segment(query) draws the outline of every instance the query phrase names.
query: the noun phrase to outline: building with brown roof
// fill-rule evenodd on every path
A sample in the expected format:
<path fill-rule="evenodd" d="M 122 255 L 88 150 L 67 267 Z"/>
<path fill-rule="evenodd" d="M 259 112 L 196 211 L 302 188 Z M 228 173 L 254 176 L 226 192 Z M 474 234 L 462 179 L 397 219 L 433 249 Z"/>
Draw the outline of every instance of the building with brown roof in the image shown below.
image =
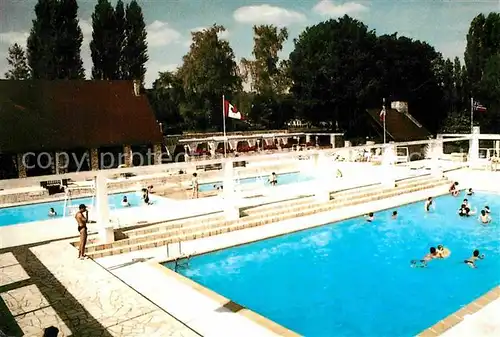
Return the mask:
<path fill-rule="evenodd" d="M 121 165 L 141 164 L 141 162 L 133 163 L 132 153 L 149 151 L 155 153 L 161 152 L 162 135 L 146 96 L 133 81 L 87 81 L 83 80 L 71 81 L 64 80 L 48 81 L 39 80 L 29 81 L 0 80 L 0 179 L 60 173 L 103 168 L 117 167 Z M 159 156 L 152 156 L 153 160 L 158 160 Z M 151 164 L 157 162 L 144 162 L 142 164 Z"/>

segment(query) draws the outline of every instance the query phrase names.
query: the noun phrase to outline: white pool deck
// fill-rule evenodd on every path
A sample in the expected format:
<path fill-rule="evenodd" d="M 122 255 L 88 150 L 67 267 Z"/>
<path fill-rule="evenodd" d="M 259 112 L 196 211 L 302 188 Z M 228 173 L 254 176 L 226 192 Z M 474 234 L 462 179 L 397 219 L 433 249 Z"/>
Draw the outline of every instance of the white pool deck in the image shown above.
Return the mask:
<path fill-rule="evenodd" d="M 22 247 L 17 246 L 74 236 L 76 231 L 73 219 L 61 219 L 0 228 L 0 295 L 25 336 L 39 336 L 42 328 L 52 324 L 61 328 L 61 336 L 76 335 L 78 325 L 72 317 L 86 317 L 84 333 L 77 333 L 82 336 L 158 336 L 256 337 L 278 336 L 280 335 L 244 315 L 225 308 L 220 302 L 195 289 L 158 267 L 158 263 L 179 255 L 179 245 L 170 245 L 168 257 L 166 247 L 152 249 L 98 259 L 82 261 L 76 260 L 76 250 L 65 240 Z M 182 254 L 198 254 L 266 238 L 340 220 L 373 211 L 395 207 L 445 193 L 447 189 L 442 187 L 367 203 L 362 206 L 346 207 L 333 211 L 182 243 Z M 480 336 L 500 336 L 500 323 L 497 316 L 500 311 L 500 300 L 496 300 L 444 333 L 445 337 Z M 500 173 L 479 171 L 459 170 L 447 174 L 451 179 L 459 181 L 462 186 L 476 189 L 500 191 L 500 186 L 491 183 L 499 180 Z M 171 199 L 163 206 L 174 217 L 197 210 L 201 212 L 214 211 L 219 207 L 222 212 L 222 198 L 215 197 L 179 202 Z M 43 287 L 54 288 L 53 283 L 59 288 L 64 289 L 65 298 L 70 297 L 69 303 L 78 303 L 76 311 L 67 313 L 59 304 L 61 298 Z M 120 212 L 130 212 L 120 215 L 126 218 L 144 211 L 132 208 Z M 154 219 L 159 214 L 164 217 L 164 210 L 156 212 L 151 205 L 147 212 Z M 30 292 L 30 297 L 23 294 L 20 289 Z M 105 268 L 119 279 L 115 278 L 99 265 Z M 46 275 L 47 282 L 42 282 Z"/>

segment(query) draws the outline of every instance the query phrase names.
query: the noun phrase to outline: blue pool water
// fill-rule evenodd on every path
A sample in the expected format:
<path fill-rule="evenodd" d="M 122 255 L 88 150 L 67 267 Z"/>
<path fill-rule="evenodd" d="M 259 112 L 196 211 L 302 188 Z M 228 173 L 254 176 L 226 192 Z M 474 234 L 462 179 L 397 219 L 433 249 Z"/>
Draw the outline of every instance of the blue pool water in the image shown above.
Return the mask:
<path fill-rule="evenodd" d="M 279 174 L 277 176 L 278 185 L 284 185 L 301 182 L 309 181 L 314 178 L 309 176 L 302 174 L 298 172 Z M 214 191 L 218 186 L 222 185 L 222 180 L 217 182 L 201 184 L 199 186 L 199 191 L 201 192 Z M 261 179 L 267 182 L 269 176 L 264 176 L 262 177 L 255 177 L 240 179 L 239 182 L 241 184 L 255 183 Z"/>
<path fill-rule="evenodd" d="M 306 336 L 364 337 L 413 336 L 472 301 L 500 283 L 500 247 L 499 243 L 500 195 L 478 194 L 469 198 L 472 206 L 480 209 L 487 204 L 492 208 L 493 223 L 488 226 L 479 225 L 477 217 L 461 218 L 455 213 L 462 199 L 445 196 L 437 199 L 435 211 L 424 213 L 422 202 L 397 208 L 400 215 L 395 221 L 390 218 L 391 210 L 377 213 L 374 223 L 367 223 L 364 218 L 359 218 L 195 257 L 190 260 L 188 266 L 177 271 L 182 274 L 236 302 L 286 327 Z M 446 259 L 430 261 L 427 268 L 410 268 L 410 260 L 419 259 L 428 252 L 429 247 L 443 244 L 451 250 L 451 256 Z M 476 248 L 486 255 L 485 259 L 478 262 L 478 269 L 473 269 L 462 263 Z"/>
<path fill-rule="evenodd" d="M 50 202 L 46 202 L 5 208 L 0 208 L 0 227 L 35 221 L 47 220 L 61 217 L 64 213 L 64 201 L 54 201 Z M 132 207 L 137 206 L 141 204 L 141 196 L 134 192 L 129 192 L 127 193 L 113 194 L 108 196 L 109 205 L 111 209 L 116 208 L 121 208 L 121 202 L 124 195 L 126 195 Z M 77 205 L 83 203 L 87 205 L 92 205 L 92 198 L 71 199 L 71 205 Z M 48 212 L 50 208 L 54 208 L 58 215 L 55 217 L 49 217 Z"/>

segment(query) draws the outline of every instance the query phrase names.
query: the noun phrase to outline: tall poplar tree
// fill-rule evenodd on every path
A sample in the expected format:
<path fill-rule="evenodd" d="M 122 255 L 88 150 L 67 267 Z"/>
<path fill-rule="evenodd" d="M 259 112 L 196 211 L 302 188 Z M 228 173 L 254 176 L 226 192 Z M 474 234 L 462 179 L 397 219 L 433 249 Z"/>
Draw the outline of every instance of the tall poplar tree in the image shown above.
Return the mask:
<path fill-rule="evenodd" d="M 39 0 L 35 6 L 35 18 L 27 42 L 27 57 L 29 66 L 32 71 L 32 77 L 35 79 L 46 79 L 51 80 L 57 78 L 55 54 L 56 46 L 56 27 L 55 29 L 57 9 L 58 4 L 56 0 Z"/>
<path fill-rule="evenodd" d="M 55 20 L 57 29 L 56 36 L 55 63 L 56 61 L 56 77 L 60 79 L 84 79 L 85 75 L 81 55 L 81 48 L 83 40 L 83 35 L 79 25 L 78 14 L 78 5 L 76 0 L 59 0 L 57 15 Z"/>
<path fill-rule="evenodd" d="M 118 59 L 117 79 L 125 79 L 125 74 L 124 72 L 126 67 L 124 65 L 124 51 L 126 40 L 126 25 L 125 8 L 124 4 L 122 0 L 118 0 L 115 9 L 115 18 L 116 22 L 115 33 L 116 34 L 115 39 L 117 53 L 119 54 Z"/>
<path fill-rule="evenodd" d="M 145 65 L 148 60 L 147 48 L 147 44 L 146 40 L 147 36 L 146 27 L 143 14 L 141 8 L 135 0 L 132 0 L 126 9 L 126 42 L 123 55 L 123 62 L 125 78 L 131 80 L 140 80 L 143 85 L 146 71 Z"/>
<path fill-rule="evenodd" d="M 93 29 L 92 36 L 92 40 L 90 43 L 91 57 L 93 62 L 92 73 L 92 79 L 103 80 L 109 80 L 117 78 L 118 69 L 119 53 L 117 56 L 115 37 L 116 39 L 116 28 L 115 11 L 111 4 L 108 0 L 99 0 L 96 5 L 92 17 L 92 25 Z"/>

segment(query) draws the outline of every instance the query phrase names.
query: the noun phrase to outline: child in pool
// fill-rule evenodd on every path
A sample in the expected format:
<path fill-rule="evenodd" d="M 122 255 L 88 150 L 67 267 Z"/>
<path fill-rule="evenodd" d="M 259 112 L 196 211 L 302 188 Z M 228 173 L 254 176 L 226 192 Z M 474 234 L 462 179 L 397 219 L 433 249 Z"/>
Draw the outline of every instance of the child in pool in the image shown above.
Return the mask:
<path fill-rule="evenodd" d="M 475 264 L 477 260 L 481 260 L 485 258 L 484 254 L 480 254 L 479 250 L 475 249 L 477 250 L 474 250 L 472 256 L 468 259 L 463 262 L 472 268 L 477 268 L 476 264 Z"/>

